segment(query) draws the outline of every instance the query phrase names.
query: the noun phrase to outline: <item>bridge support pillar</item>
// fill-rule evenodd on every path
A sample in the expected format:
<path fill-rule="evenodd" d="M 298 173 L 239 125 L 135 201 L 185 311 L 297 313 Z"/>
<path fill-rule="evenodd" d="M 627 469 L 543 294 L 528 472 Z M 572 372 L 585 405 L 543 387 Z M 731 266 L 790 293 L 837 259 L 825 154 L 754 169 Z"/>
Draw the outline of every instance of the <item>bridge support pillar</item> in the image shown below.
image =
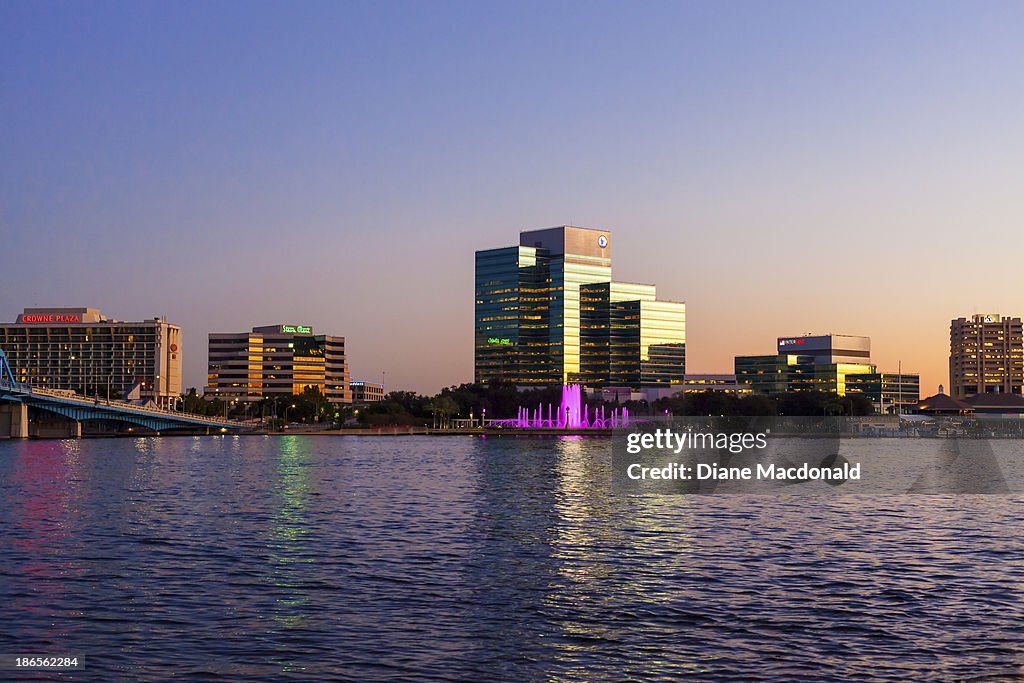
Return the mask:
<path fill-rule="evenodd" d="M 81 438 L 82 430 L 81 423 L 75 420 L 65 419 L 60 420 L 41 420 L 37 423 L 33 423 L 31 433 L 31 437 L 53 439 L 76 438 Z"/>
<path fill-rule="evenodd" d="M 9 402 L 0 403 L 0 438 L 4 437 L 15 438 L 29 438 L 29 431 L 28 407 L 25 403 Z"/>

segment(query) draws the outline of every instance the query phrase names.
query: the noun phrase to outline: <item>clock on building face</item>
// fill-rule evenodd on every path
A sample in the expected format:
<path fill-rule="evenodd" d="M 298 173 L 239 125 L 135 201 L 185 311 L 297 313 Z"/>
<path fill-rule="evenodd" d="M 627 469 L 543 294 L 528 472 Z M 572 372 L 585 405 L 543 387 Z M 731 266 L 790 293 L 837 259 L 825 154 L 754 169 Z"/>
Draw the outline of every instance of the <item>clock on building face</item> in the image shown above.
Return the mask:
<path fill-rule="evenodd" d="M 603 249 L 607 246 L 608 242 L 607 237 L 603 235 L 599 236 L 598 241 L 599 247 Z"/>

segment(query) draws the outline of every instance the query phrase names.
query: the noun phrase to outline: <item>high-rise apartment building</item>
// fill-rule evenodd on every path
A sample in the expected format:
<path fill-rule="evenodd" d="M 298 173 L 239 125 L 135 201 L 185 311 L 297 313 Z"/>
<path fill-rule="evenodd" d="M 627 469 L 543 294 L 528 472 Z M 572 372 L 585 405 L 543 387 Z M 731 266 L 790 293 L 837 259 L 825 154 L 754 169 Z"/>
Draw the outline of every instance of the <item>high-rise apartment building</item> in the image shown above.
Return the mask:
<path fill-rule="evenodd" d="M 951 321 L 950 332 L 950 357 L 949 361 L 950 395 L 955 399 L 964 399 L 978 394 L 991 393 L 1021 394 L 1024 383 L 1024 347 L 1021 318 L 1004 316 L 997 314 L 977 314 L 968 319 L 963 317 Z"/>
<path fill-rule="evenodd" d="M 71 390 L 84 395 L 117 398 L 132 396 L 144 401 L 151 400 L 162 407 L 169 407 L 182 390 L 181 328 L 160 318 L 136 322 L 126 322 L 108 319 L 96 308 L 26 308 L 14 323 L 0 324 L 0 347 L 5 353 L 18 381 L 49 389 Z"/>
<path fill-rule="evenodd" d="M 582 381 L 598 385 L 611 385 L 613 376 L 630 386 L 664 382 L 685 372 L 685 304 L 656 301 L 654 286 L 611 283 L 611 232 L 565 225 L 553 228 L 521 232 L 518 246 L 476 252 L 475 309 L 475 382 L 502 379 L 526 386 Z"/>
<path fill-rule="evenodd" d="M 345 338 L 326 335 L 314 335 L 311 326 L 282 324 L 252 328 L 252 332 L 232 333 L 213 333 L 209 334 L 208 381 L 205 393 L 222 399 L 254 402 L 269 398 L 288 397 L 300 394 L 307 388 L 316 387 L 330 402 L 349 404 L 352 400 L 345 349 Z"/>

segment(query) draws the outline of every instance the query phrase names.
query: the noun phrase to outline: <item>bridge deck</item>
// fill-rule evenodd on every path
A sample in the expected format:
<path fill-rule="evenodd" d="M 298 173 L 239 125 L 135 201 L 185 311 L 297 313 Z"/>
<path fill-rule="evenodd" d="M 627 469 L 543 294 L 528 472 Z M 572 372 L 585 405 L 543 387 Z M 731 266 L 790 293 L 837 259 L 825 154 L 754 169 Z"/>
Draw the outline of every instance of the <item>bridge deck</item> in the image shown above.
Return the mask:
<path fill-rule="evenodd" d="M 12 382 L 5 378 L 0 378 L 0 400 L 14 400 L 47 409 L 61 408 L 53 411 L 77 419 L 115 419 L 119 416 L 147 419 L 164 429 L 191 426 L 213 427 L 236 430 L 250 428 L 248 424 L 222 418 L 175 411 L 151 406 L 142 406 L 122 401 L 84 397 L 68 391 L 36 388 L 23 383 Z"/>

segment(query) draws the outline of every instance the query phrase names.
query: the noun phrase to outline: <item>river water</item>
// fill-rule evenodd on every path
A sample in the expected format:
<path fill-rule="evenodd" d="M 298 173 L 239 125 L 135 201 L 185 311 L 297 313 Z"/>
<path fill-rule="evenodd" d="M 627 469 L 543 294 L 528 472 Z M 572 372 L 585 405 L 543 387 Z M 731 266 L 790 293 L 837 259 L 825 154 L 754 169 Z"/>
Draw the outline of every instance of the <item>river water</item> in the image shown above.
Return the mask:
<path fill-rule="evenodd" d="M 613 492 L 607 440 L 574 438 L 231 436 L 52 441 L 0 442 L 0 653 L 80 654 L 86 669 L 62 675 L 69 680 L 306 680 L 593 681 L 648 680 L 1020 680 L 1024 673 L 1024 498 L 1018 495 L 756 496 L 627 495 Z M 35 678 L 37 674 L 5 672 L 0 679 Z"/>

